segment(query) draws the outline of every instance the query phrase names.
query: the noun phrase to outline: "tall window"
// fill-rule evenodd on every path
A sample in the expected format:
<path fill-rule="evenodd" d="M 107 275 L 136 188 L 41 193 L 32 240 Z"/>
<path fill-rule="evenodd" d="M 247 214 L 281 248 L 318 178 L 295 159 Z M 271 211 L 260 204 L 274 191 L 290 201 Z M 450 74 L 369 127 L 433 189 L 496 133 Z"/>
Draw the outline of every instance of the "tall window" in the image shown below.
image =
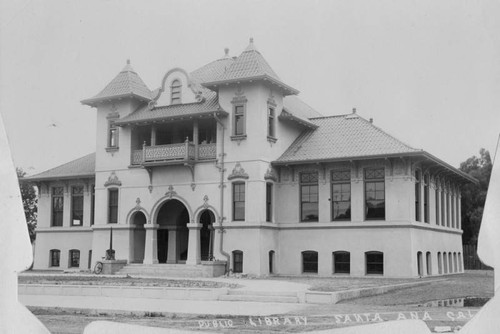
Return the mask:
<path fill-rule="evenodd" d="M 436 185 L 435 194 L 435 211 L 436 225 L 440 225 L 440 201 L 439 186 L 437 180 L 436 181 L 435 187 Z"/>
<path fill-rule="evenodd" d="M 338 251 L 333 253 L 333 263 L 334 273 L 345 273 L 349 274 L 350 272 L 350 253 L 348 252 L 342 251 Z"/>
<path fill-rule="evenodd" d="M 345 220 L 351 220 L 351 185 L 350 181 L 351 179 L 350 170 L 341 170 L 339 171 L 332 171 L 331 176 L 331 181 L 332 183 L 331 188 L 332 190 L 331 201 L 332 209 L 331 207 L 332 217 L 332 221 Z"/>
<path fill-rule="evenodd" d="M 423 179 L 424 181 L 424 199 L 423 203 L 424 209 L 424 222 L 429 223 L 429 179 L 429 175 L 427 174 L 425 174 Z"/>
<path fill-rule="evenodd" d="M 449 190 L 446 194 L 446 226 L 449 227 L 450 227 L 450 195 Z"/>
<path fill-rule="evenodd" d="M 92 185 L 91 200 L 91 212 L 90 221 L 90 225 L 94 225 L 95 213 L 95 185 Z"/>
<path fill-rule="evenodd" d="M 109 189 L 108 192 L 108 223 L 112 224 L 116 224 L 118 221 L 118 189 Z"/>
<path fill-rule="evenodd" d="M 267 222 L 271 222 L 272 220 L 272 200 L 273 184 L 271 183 L 266 183 L 266 220 Z"/>
<path fill-rule="evenodd" d="M 171 84 L 171 104 L 180 104 L 181 102 L 181 96 L 182 86 L 180 81 L 178 80 L 174 80 Z"/>
<path fill-rule="evenodd" d="M 367 252 L 365 253 L 366 263 L 366 274 L 383 274 L 384 261 L 382 252 L 378 252 L 374 251 L 372 252 Z"/>
<path fill-rule="evenodd" d="M 79 186 L 77 187 L 72 187 L 71 208 L 71 225 L 74 226 L 82 226 L 83 224 L 83 199 L 84 201 L 83 192 L 83 187 Z"/>
<path fill-rule="evenodd" d="M 441 202 L 440 200 L 441 206 L 441 225 L 444 226 L 446 225 L 446 206 L 445 195 L 445 191 L 444 184 L 441 189 Z"/>
<path fill-rule="evenodd" d="M 374 219 L 385 219 L 385 172 L 384 168 L 370 168 L 365 170 L 365 210 L 366 214 L 365 217 L 367 220 Z"/>
<path fill-rule="evenodd" d="M 59 267 L 60 265 L 60 250 L 56 249 L 52 249 L 51 251 L 50 249 L 50 266 L 53 267 Z"/>
<path fill-rule="evenodd" d="M 245 135 L 245 110 L 244 105 L 235 105 L 234 108 L 234 135 L 237 136 L 241 135 L 241 136 Z"/>
<path fill-rule="evenodd" d="M 275 130 L 275 109 L 272 107 L 268 107 L 268 136 L 274 138 L 276 137 Z"/>
<path fill-rule="evenodd" d="M 241 221 L 245 220 L 245 183 L 233 183 L 233 220 L 236 221 Z"/>
<path fill-rule="evenodd" d="M 52 226 L 63 226 L 63 218 L 64 196 L 64 191 L 63 187 L 54 187 L 56 188 L 52 188 Z"/>
<path fill-rule="evenodd" d="M 78 250 L 74 250 L 74 249 L 69 251 L 69 267 L 79 267 L 80 263 L 80 251 Z"/>
<path fill-rule="evenodd" d="M 108 126 L 108 148 L 117 148 L 118 146 L 118 129 L 116 125 L 114 120 L 110 120 Z"/>
<path fill-rule="evenodd" d="M 415 173 L 415 220 L 417 221 L 421 221 L 421 209 L 420 205 L 421 193 L 421 174 L 420 170 L 416 170 Z"/>
<path fill-rule="evenodd" d="M 318 172 L 308 172 L 306 173 L 300 173 L 300 184 L 301 206 L 301 222 L 314 222 L 318 221 Z"/>
<path fill-rule="evenodd" d="M 455 195 L 453 194 L 452 193 L 450 197 L 451 199 L 451 227 L 454 228 L 455 226 Z"/>
<path fill-rule="evenodd" d="M 314 251 L 305 251 L 303 252 L 302 253 L 302 263 L 303 273 L 318 273 L 318 252 Z"/>
<path fill-rule="evenodd" d="M 243 252 L 238 250 L 236 250 L 232 252 L 233 254 L 233 272 L 236 273 L 242 273 L 243 271 Z"/>

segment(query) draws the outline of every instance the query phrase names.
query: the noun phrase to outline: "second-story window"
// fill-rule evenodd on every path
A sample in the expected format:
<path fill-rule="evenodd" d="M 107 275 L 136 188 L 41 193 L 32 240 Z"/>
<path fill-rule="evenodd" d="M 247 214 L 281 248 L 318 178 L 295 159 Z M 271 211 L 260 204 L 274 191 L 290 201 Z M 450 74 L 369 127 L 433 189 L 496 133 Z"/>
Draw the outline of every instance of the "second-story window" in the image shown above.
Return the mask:
<path fill-rule="evenodd" d="M 385 172 L 384 168 L 366 168 L 365 171 L 365 219 L 370 220 L 381 220 L 385 219 Z"/>
<path fill-rule="evenodd" d="M 181 102 L 182 85 L 180 81 L 178 80 L 173 80 L 171 86 L 171 104 L 180 104 Z"/>
<path fill-rule="evenodd" d="M 332 171 L 331 176 L 331 180 L 332 184 L 331 186 L 332 192 L 331 196 L 332 214 L 332 221 L 347 220 L 351 220 L 351 185 L 350 181 L 351 179 L 350 170 L 340 170 L 338 171 Z"/>
<path fill-rule="evenodd" d="M 268 107 L 268 137 L 274 138 L 276 137 L 275 128 L 275 109 L 272 107 Z"/>
<path fill-rule="evenodd" d="M 52 226 L 63 226 L 63 218 L 64 196 L 64 188 L 62 187 L 56 187 L 52 188 Z"/>
<path fill-rule="evenodd" d="M 236 221 L 244 221 L 245 219 L 245 183 L 233 183 L 233 220 Z"/>
<path fill-rule="evenodd" d="M 234 135 L 237 136 L 241 136 L 245 135 L 245 113 L 244 106 L 242 105 L 235 105 L 234 108 Z"/>
<path fill-rule="evenodd" d="M 83 224 L 83 199 L 84 201 L 83 192 L 83 187 L 79 186 L 75 187 L 72 187 L 71 202 L 71 226 L 82 226 Z"/>
<path fill-rule="evenodd" d="M 415 220 L 417 221 L 421 221 L 421 207 L 420 203 L 421 199 L 421 174 L 420 170 L 416 170 L 415 173 Z"/>
<path fill-rule="evenodd" d="M 425 223 L 429 223 L 429 182 L 430 182 L 428 174 L 425 174 L 423 179 L 424 181 L 424 194 L 423 192 L 424 197 L 423 201 L 424 217 L 424 221 Z"/>
<path fill-rule="evenodd" d="M 116 125 L 114 120 L 109 120 L 108 127 L 108 148 L 118 148 L 118 129 Z"/>
<path fill-rule="evenodd" d="M 314 222 L 318 221 L 318 202 L 319 198 L 318 191 L 318 172 L 307 172 L 305 173 L 301 173 L 300 176 L 301 216 L 301 222 Z"/>
<path fill-rule="evenodd" d="M 118 221 L 118 189 L 109 189 L 108 192 L 108 223 L 112 224 L 116 224 Z"/>
<path fill-rule="evenodd" d="M 272 200 L 273 184 L 271 183 L 266 183 L 266 222 L 271 222 L 272 220 Z"/>

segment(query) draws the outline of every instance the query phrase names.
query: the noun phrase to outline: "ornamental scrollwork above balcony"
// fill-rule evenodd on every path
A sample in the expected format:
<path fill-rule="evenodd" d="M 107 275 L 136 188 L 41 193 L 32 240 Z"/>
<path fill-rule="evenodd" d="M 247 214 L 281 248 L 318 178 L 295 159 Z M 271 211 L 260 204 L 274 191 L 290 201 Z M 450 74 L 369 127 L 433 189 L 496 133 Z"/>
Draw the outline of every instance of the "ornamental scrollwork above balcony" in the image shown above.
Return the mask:
<path fill-rule="evenodd" d="M 106 182 L 104 184 L 105 187 L 112 186 L 121 186 L 122 184 L 122 183 L 118 178 L 114 171 L 113 171 Z"/>
<path fill-rule="evenodd" d="M 232 173 L 228 176 L 228 180 L 238 179 L 248 179 L 249 177 L 249 176 L 239 162 L 238 161 L 232 171 Z"/>

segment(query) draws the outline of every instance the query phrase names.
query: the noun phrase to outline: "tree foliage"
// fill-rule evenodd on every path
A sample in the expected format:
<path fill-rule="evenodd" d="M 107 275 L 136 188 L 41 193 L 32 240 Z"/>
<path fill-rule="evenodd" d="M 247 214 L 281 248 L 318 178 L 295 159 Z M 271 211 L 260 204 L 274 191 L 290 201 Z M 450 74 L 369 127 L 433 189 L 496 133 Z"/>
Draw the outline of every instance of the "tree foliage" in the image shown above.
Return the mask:
<path fill-rule="evenodd" d="M 488 151 L 483 148 L 481 148 L 479 157 L 473 156 L 460 164 L 460 170 L 477 179 L 479 184 L 468 183 L 462 187 L 462 198 L 461 207 L 463 234 L 463 244 L 477 244 L 477 240 L 489 183 L 492 169 L 492 163 L 490 155 Z"/>
<path fill-rule="evenodd" d="M 21 182 L 21 180 L 26 174 L 22 168 L 16 168 L 23 205 L 26 220 L 30 237 L 31 243 L 36 239 L 35 230 L 37 222 L 37 195 L 33 184 L 29 182 Z"/>

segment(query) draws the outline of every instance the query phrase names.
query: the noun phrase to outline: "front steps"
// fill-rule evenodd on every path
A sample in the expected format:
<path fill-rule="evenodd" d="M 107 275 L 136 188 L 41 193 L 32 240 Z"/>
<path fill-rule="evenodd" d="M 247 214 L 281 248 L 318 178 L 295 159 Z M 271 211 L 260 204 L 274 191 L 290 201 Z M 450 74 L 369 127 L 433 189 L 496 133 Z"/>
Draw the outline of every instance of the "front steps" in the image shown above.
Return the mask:
<path fill-rule="evenodd" d="M 223 295 L 219 296 L 219 301 L 233 301 L 256 302 L 262 302 L 285 303 L 298 303 L 299 301 L 296 292 L 290 291 L 257 291 L 234 289 L 229 290 L 227 295 Z"/>
<path fill-rule="evenodd" d="M 224 274 L 224 263 L 210 262 L 211 263 L 197 265 L 175 264 L 153 264 L 149 265 L 145 264 L 129 264 L 125 266 L 116 273 L 118 275 L 128 275 L 133 277 L 142 276 L 156 277 L 160 278 L 167 277 L 201 278 L 217 277 Z"/>

